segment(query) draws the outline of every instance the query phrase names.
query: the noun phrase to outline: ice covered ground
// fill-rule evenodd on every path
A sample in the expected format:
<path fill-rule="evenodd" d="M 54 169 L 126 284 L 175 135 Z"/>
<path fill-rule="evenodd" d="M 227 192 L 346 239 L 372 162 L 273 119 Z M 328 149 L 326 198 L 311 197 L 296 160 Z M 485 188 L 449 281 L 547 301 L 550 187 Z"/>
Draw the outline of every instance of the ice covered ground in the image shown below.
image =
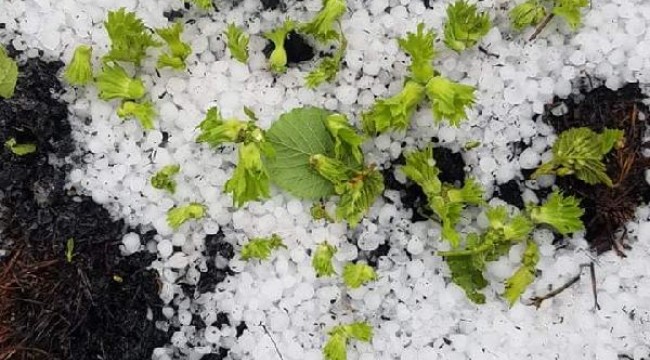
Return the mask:
<path fill-rule="evenodd" d="M 395 41 L 421 22 L 441 33 L 447 1 L 433 1 L 431 10 L 420 0 L 348 0 L 349 11 L 342 24 L 349 43 L 345 66 L 336 82 L 313 91 L 305 88 L 302 80 L 312 63 L 290 68 L 286 74 L 276 77 L 267 70 L 261 33 L 279 25 L 285 15 L 279 11 L 261 11 L 259 0 L 245 0 L 231 9 L 231 1 L 215 0 L 223 11 L 206 13 L 192 10 L 183 17 L 187 22 L 183 37 L 193 46 L 187 72 L 155 71 L 155 55 L 146 61 L 140 74 L 159 113 L 155 130 L 144 133 L 135 121 L 121 121 L 114 112 L 118 104 L 99 100 L 94 87 L 67 92 L 80 158 L 69 159 L 76 167 L 69 176 L 69 184 L 88 194 L 130 225 L 157 229 L 156 243 L 140 244 L 136 235 L 125 238 L 125 254 L 141 250 L 159 253 L 159 260 L 151 265 L 162 273 L 162 297 L 169 305 L 165 312 L 174 333 L 167 348 L 155 351 L 154 359 L 196 359 L 218 347 L 228 348 L 232 359 L 281 359 L 321 359 L 320 349 L 331 326 L 353 320 L 368 320 L 376 329 L 372 343 L 350 345 L 349 359 L 650 359 L 650 207 L 641 208 L 628 229 L 633 248 L 624 260 L 610 252 L 596 259 L 596 282 L 601 310 L 596 311 L 588 272 L 579 267 L 594 260 L 579 235 L 566 247 L 555 251 L 549 231 L 537 230 L 534 236 L 541 246 L 540 276 L 523 297 L 546 294 L 551 283 L 556 288 L 583 270 L 583 279 L 560 295 L 545 302 L 539 310 L 519 303 L 511 309 L 497 296 L 503 289 L 502 281 L 515 269 L 522 247 L 514 247 L 510 255 L 490 265 L 487 305 L 474 306 L 456 285 L 449 283 L 447 266 L 433 252 L 444 245 L 439 240 L 439 226 L 431 222 L 412 223 L 400 200 L 388 191 L 357 229 L 311 220 L 310 203 L 298 201 L 276 190 L 268 201 L 248 204 L 240 209 L 232 207 L 232 197 L 221 193 L 237 158 L 231 147 L 219 152 L 196 143 L 196 127 L 209 107 L 217 105 L 225 116 L 243 116 L 244 105 L 256 112 L 264 129 L 286 110 L 310 104 L 344 113 L 354 120 L 377 99 L 400 91 L 409 61 Z M 547 144 L 555 137 L 550 127 L 533 119 L 554 96 L 567 97 L 587 76 L 614 89 L 632 81 L 650 85 L 650 3 L 640 0 L 593 0 L 584 18 L 584 26 L 574 33 L 560 21 L 552 21 L 533 43 L 510 29 L 507 13 L 515 1 L 487 0 L 477 3 L 492 16 L 494 27 L 481 43 L 484 52 L 474 48 L 459 55 L 438 44 L 437 69 L 450 78 L 477 86 L 477 104 L 459 129 L 433 123 L 429 108 L 420 109 L 406 134 L 381 135 L 364 146 L 367 159 L 385 168 L 404 151 L 426 144 L 434 136 L 450 149 L 459 150 L 469 141 L 480 141 L 480 146 L 463 153 L 470 173 L 481 181 L 489 196 L 496 185 L 521 176 L 521 170 L 534 168 L 550 155 Z M 88 0 L 13 0 L 1 4 L 0 23 L 6 24 L 0 38 L 33 57 L 40 48 L 46 58 L 69 60 L 77 44 L 93 45 L 96 66 L 109 45 L 102 23 L 108 11 L 123 7 L 136 12 L 150 28 L 169 25 L 162 11 L 183 8 L 182 1 Z M 324 240 L 337 246 L 336 267 L 387 242 L 391 250 L 377 265 L 379 280 L 359 290 L 348 291 L 335 279 L 316 279 L 307 252 Z M 264 263 L 209 258 L 204 255 L 204 236 L 222 231 L 236 248 L 252 237 L 280 234 L 288 247 Z M 193 300 L 182 292 L 181 283 L 195 284 L 209 260 L 236 272 L 215 289 Z M 243 26 L 252 34 L 248 67 L 226 55 L 222 33 L 228 21 Z M 165 214 L 170 207 L 196 200 L 208 206 L 208 217 L 174 232 L 166 225 Z M 182 166 L 175 195 L 153 189 L 147 182 L 156 170 L 174 162 Z M 297 20 L 308 20 L 320 7 L 320 0 L 287 1 L 287 16 Z M 508 144 L 522 140 L 533 145 L 517 158 Z M 212 326 L 219 311 L 227 314 L 232 326 Z M 198 312 L 208 327 L 194 328 L 191 312 Z M 237 339 L 235 325 L 244 319 L 249 329 Z M 537 202 L 535 193 L 527 190 L 524 199 Z M 527 185 L 549 187 L 550 180 Z M 467 227 L 486 226 L 479 221 Z"/>

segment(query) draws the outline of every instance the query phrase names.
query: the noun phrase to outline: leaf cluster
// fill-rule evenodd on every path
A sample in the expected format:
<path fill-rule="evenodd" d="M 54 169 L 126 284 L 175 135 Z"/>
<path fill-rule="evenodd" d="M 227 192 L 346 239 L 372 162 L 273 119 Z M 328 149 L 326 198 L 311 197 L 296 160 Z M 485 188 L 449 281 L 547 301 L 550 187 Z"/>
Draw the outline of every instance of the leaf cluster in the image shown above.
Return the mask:
<path fill-rule="evenodd" d="M 373 329 L 371 325 L 365 322 L 355 322 L 350 324 L 336 326 L 329 331 L 329 336 L 330 336 L 323 349 L 323 355 L 326 360 L 347 360 L 347 346 L 350 340 L 354 340 L 366 342 L 371 342 L 373 335 Z"/>
<path fill-rule="evenodd" d="M 589 5 L 589 0 L 528 0 L 519 4 L 510 10 L 509 15 L 512 25 L 514 29 L 520 31 L 529 26 L 536 26 L 541 23 L 544 19 L 550 19 L 550 17 L 555 16 L 562 18 L 573 30 L 577 29 L 581 24 L 582 20 L 582 10 Z"/>
<path fill-rule="evenodd" d="M 406 155 L 406 164 L 400 169 L 404 174 L 422 188 L 428 200 L 428 204 L 442 224 L 442 237 L 451 243 L 454 248 L 460 244 L 461 237 L 455 228 L 460 219 L 463 209 L 468 205 L 479 205 L 483 203 L 483 190 L 476 181 L 471 178 L 467 178 L 463 187 L 457 188 L 450 184 L 443 184 L 438 177 L 439 171 L 433 158 L 433 150 L 430 146 L 424 149 L 412 152 Z"/>
<path fill-rule="evenodd" d="M 486 232 L 480 235 L 472 233 L 467 236 L 464 249 L 439 252 L 439 255 L 444 257 L 450 269 L 452 281 L 464 290 L 469 299 L 476 303 L 485 303 L 485 295 L 479 291 L 487 286 L 488 282 L 483 275 L 488 261 L 494 261 L 507 254 L 512 246 L 522 242 L 526 242 L 526 249 L 523 256 L 521 265 L 510 278 L 506 280 L 503 296 L 508 302 L 512 306 L 534 280 L 536 271 L 536 265 L 539 259 L 539 251 L 536 243 L 529 238 L 535 226 L 546 225 L 563 235 L 582 230 L 584 226 L 580 218 L 584 212 L 579 206 L 579 202 L 573 196 L 565 196 L 558 192 L 553 192 L 543 205 L 528 205 L 526 211 L 518 214 L 509 214 L 507 209 L 503 205 L 486 209 L 489 226 Z"/>
<path fill-rule="evenodd" d="M 206 118 L 196 127 L 201 131 L 196 141 L 200 143 L 204 142 L 213 147 L 217 147 L 226 143 L 236 143 L 238 147 L 238 162 L 232 176 L 225 184 L 223 192 L 232 193 L 235 206 L 239 207 L 247 202 L 268 198 L 270 194 L 270 180 L 268 171 L 263 161 L 263 156 L 273 156 L 273 149 L 267 144 L 265 134 L 255 123 L 253 117 L 246 122 L 235 119 L 224 119 L 217 108 L 213 107 L 207 111 Z"/>
<path fill-rule="evenodd" d="M 286 248 L 281 238 L 278 235 L 274 234 L 270 237 L 266 238 L 254 238 L 249 240 L 249 242 L 244 245 L 241 250 L 241 260 L 248 261 L 254 259 L 262 261 L 263 260 L 268 260 L 271 255 L 272 251 L 281 248 Z"/>
<path fill-rule="evenodd" d="M 405 37 L 398 40 L 400 46 L 411 58 L 409 69 L 410 74 L 401 92 L 387 99 L 380 99 L 366 112 L 362 114 L 362 122 L 364 131 L 369 134 L 376 134 L 391 130 L 396 131 L 403 131 L 408 128 L 413 114 L 417 108 L 426 96 L 431 103 L 433 116 L 437 123 L 446 120 L 453 126 L 458 126 L 462 120 L 467 117 L 466 111 L 475 101 L 475 88 L 471 86 L 457 83 L 439 74 L 433 67 L 433 63 L 436 53 L 434 46 L 435 34 L 432 30 L 426 30 L 423 23 L 419 23 L 416 32 L 408 32 Z"/>
<path fill-rule="evenodd" d="M 447 7 L 447 21 L 444 26 L 444 42 L 449 48 L 459 52 L 475 46 L 482 37 L 487 34 L 491 27 L 491 23 L 488 14 L 484 12 L 479 12 L 475 4 L 471 4 L 465 0 L 458 0 Z"/>
<path fill-rule="evenodd" d="M 588 128 L 582 127 L 567 130 L 561 133 L 552 148 L 553 157 L 551 161 L 543 164 L 532 174 L 533 178 L 543 175 L 554 174 L 560 176 L 574 175 L 579 179 L 591 185 L 601 183 L 611 187 L 613 183 L 606 171 L 606 166 L 603 161 L 604 157 L 616 146 L 620 146 L 624 138 L 623 130 L 605 129 L 599 134 Z"/>

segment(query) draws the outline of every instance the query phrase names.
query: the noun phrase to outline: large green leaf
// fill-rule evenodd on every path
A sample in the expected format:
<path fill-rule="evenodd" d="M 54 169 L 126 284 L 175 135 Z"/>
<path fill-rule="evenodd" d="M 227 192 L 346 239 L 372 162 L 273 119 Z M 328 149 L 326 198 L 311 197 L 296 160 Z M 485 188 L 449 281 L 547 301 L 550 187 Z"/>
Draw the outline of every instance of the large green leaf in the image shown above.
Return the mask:
<path fill-rule="evenodd" d="M 311 199 L 323 198 L 334 194 L 334 189 L 332 183 L 321 176 L 311 168 L 309 161 L 311 156 L 317 154 L 322 154 L 332 157 L 334 156 L 334 143 L 329 132 L 326 127 L 325 120 L 330 113 L 326 110 L 313 107 L 297 108 L 283 115 L 270 127 L 266 134 L 266 139 L 274 149 L 275 156 L 265 159 L 272 181 L 282 189 L 297 197 Z"/>

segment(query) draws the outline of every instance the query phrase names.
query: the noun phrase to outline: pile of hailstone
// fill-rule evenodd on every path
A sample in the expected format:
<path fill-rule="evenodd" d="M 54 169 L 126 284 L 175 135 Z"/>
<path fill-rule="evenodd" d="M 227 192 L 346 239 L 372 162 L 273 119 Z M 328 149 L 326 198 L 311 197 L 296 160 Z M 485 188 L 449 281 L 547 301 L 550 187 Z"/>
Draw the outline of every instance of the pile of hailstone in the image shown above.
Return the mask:
<path fill-rule="evenodd" d="M 330 327 L 363 319 L 375 327 L 372 342 L 350 344 L 349 359 L 371 360 L 380 359 L 644 359 L 650 358 L 650 237 L 650 207 L 641 207 L 627 229 L 634 248 L 624 260 L 610 252 L 594 260 L 583 237 L 575 236 L 565 248 L 555 250 L 549 230 L 535 230 L 534 239 L 541 245 L 540 276 L 523 297 L 547 293 L 583 271 L 580 265 L 596 261 L 599 310 L 595 310 L 591 286 L 587 276 L 558 296 L 543 302 L 539 309 L 519 303 L 510 308 L 494 295 L 503 292 L 503 281 L 517 267 L 523 248 L 515 246 L 510 254 L 488 266 L 487 304 L 477 306 L 468 301 L 461 289 L 448 281 L 449 271 L 441 258 L 433 255 L 440 243 L 440 227 L 432 222 L 414 222 L 400 201 L 378 200 L 357 228 L 312 219 L 310 205 L 273 188 L 270 199 L 236 208 L 222 190 L 236 163 L 236 150 L 228 146 L 217 152 L 196 143 L 197 127 L 210 106 L 217 106 L 225 117 L 241 116 L 244 105 L 256 112 L 261 127 L 267 129 L 280 114 L 297 107 L 316 106 L 346 114 L 354 121 L 378 99 L 400 91 L 409 61 L 395 41 L 422 21 L 440 35 L 448 0 L 433 2 L 431 9 L 421 0 L 348 0 L 348 13 L 341 24 L 349 43 L 344 65 L 335 82 L 310 90 L 303 85 L 303 77 L 314 64 L 301 64 L 276 77 L 267 70 L 262 33 L 279 25 L 284 17 L 306 20 L 321 7 L 321 0 L 287 1 L 286 9 L 261 12 L 258 0 L 244 0 L 232 8 L 207 14 L 190 9 L 184 35 L 193 49 L 187 72 L 155 71 L 155 59 L 146 60 L 142 78 L 159 112 L 155 131 L 144 132 L 135 121 L 123 121 L 115 114 L 115 105 L 99 100 L 95 88 L 71 90 L 67 93 L 78 151 L 83 157 L 68 177 L 68 186 L 82 190 L 128 224 L 158 231 L 154 241 L 142 244 L 137 233 L 123 238 L 124 255 L 146 250 L 159 254 L 151 266 L 161 274 L 165 321 L 158 326 L 172 330 L 168 345 L 153 352 L 153 359 L 197 359 L 219 348 L 229 349 L 228 359 L 318 360 Z M 366 157 L 384 169 L 406 151 L 425 146 L 433 136 L 454 152 L 471 140 L 481 145 L 462 153 L 468 170 L 491 195 L 496 185 L 521 177 L 521 169 L 533 169 L 550 156 L 548 144 L 556 138 L 551 128 L 535 118 L 555 96 L 569 97 L 584 76 L 615 90 L 630 82 L 639 82 L 644 89 L 650 82 L 650 3 L 640 0 L 592 0 L 581 27 L 575 33 L 561 22 L 551 22 L 534 42 L 508 28 L 507 13 L 511 0 L 483 0 L 477 6 L 490 12 L 495 24 L 476 49 L 459 53 L 442 49 L 435 64 L 450 79 L 477 86 L 477 102 L 459 128 L 432 123 L 430 109 L 419 110 L 407 132 L 384 134 L 363 145 Z M 183 7 L 181 0 L 92 0 L 38 1 L 4 3 L 0 18 L 16 49 L 42 49 L 45 58 L 69 60 L 77 44 L 92 44 L 99 54 L 110 46 L 102 24 L 108 11 L 122 7 L 135 12 L 152 28 L 169 25 L 162 12 Z M 347 290 L 335 279 L 316 278 L 309 253 L 325 239 L 339 249 L 333 260 L 338 273 L 342 264 L 386 244 L 391 248 L 376 264 L 378 280 L 355 290 Z M 281 236 L 287 248 L 278 249 L 267 262 L 206 256 L 205 235 L 218 235 L 237 249 L 249 239 L 274 233 Z M 251 35 L 249 63 L 244 65 L 226 55 L 223 30 L 229 22 L 245 25 Z M 197 201 L 207 206 L 207 217 L 172 231 L 165 218 L 171 206 Z M 172 162 L 183 165 L 174 195 L 154 189 L 147 183 L 156 170 Z M 185 294 L 183 285 L 196 285 L 210 263 L 231 274 L 212 290 L 198 294 Z M 526 141 L 531 146 L 517 158 L 508 143 Z M 194 327 L 192 319 L 197 314 L 207 326 Z M 525 201 L 537 201 L 530 189 L 523 194 Z M 220 314 L 227 314 L 228 322 L 215 325 Z M 540 182 L 529 186 L 549 187 L 553 184 Z"/>

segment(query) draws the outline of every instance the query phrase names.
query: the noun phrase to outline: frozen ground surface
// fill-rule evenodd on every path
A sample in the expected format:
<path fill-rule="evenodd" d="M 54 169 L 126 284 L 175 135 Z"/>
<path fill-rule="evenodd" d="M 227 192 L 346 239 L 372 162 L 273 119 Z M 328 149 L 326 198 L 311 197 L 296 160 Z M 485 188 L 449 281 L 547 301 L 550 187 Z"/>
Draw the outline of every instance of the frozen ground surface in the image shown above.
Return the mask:
<path fill-rule="evenodd" d="M 271 199 L 236 209 L 222 189 L 237 160 L 232 148 L 217 152 L 195 142 L 196 128 L 209 106 L 217 105 L 225 116 L 243 116 L 243 105 L 254 109 L 265 129 L 285 110 L 311 104 L 347 114 L 354 120 L 377 99 L 400 90 L 409 60 L 399 49 L 395 40 L 421 21 L 441 33 L 447 1 L 433 1 L 433 9 L 427 9 L 421 0 L 351 0 L 342 25 L 349 41 L 345 67 L 336 82 L 313 91 L 305 88 L 302 79 L 313 64 L 305 63 L 276 78 L 266 69 L 261 33 L 281 23 L 280 11 L 262 11 L 258 0 L 245 0 L 230 10 L 230 1 L 218 0 L 224 11 L 207 14 L 192 9 L 183 19 L 196 19 L 186 25 L 183 37 L 193 45 L 188 72 L 155 71 L 155 55 L 145 63 L 141 74 L 160 114 L 154 131 L 144 133 L 135 121 L 121 121 L 114 112 L 118 104 L 99 101 L 94 87 L 67 92 L 78 151 L 68 182 L 129 223 L 157 230 L 156 242 L 138 245 L 138 237 L 125 238 L 125 252 L 158 251 L 158 260 L 151 265 L 162 273 L 162 298 L 169 304 L 167 325 L 175 331 L 167 348 L 155 351 L 154 359 L 196 359 L 217 347 L 229 348 L 229 359 L 280 359 L 272 340 L 285 360 L 319 360 L 327 328 L 353 320 L 370 321 L 376 330 L 371 344 L 351 344 L 348 359 L 474 359 L 650 359 L 650 208 L 640 208 L 627 229 L 632 248 L 625 260 L 610 252 L 596 259 L 596 282 L 601 310 L 596 311 L 588 271 L 579 267 L 593 260 L 584 240 L 578 235 L 564 248 L 555 250 L 550 232 L 541 230 L 534 233 L 542 252 L 539 277 L 523 298 L 546 293 L 549 286 L 559 287 L 582 270 L 582 280 L 555 298 L 544 302 L 540 309 L 518 303 L 511 310 L 497 295 L 503 290 L 502 282 L 517 265 L 521 247 L 490 266 L 487 305 L 473 306 L 456 285 L 449 283 L 447 266 L 433 253 L 440 246 L 438 225 L 430 222 L 411 223 L 409 214 L 390 192 L 376 203 L 365 221 L 354 231 L 343 225 L 311 220 L 309 202 L 300 202 L 275 190 Z M 436 67 L 446 76 L 478 87 L 477 105 L 459 129 L 433 124 L 429 108 L 420 109 L 406 134 L 383 135 L 365 145 L 366 159 L 386 167 L 404 151 L 426 144 L 434 135 L 447 147 L 458 151 L 467 141 L 478 140 L 482 145 L 463 154 L 469 172 L 491 193 L 496 185 L 521 176 L 521 169 L 532 169 L 549 156 L 547 143 L 555 137 L 551 128 L 533 119 L 554 96 L 567 97 L 586 77 L 615 89 L 630 81 L 650 85 L 650 2 L 639 0 L 593 0 L 580 29 L 575 34 L 558 21 L 553 21 L 533 43 L 510 31 L 506 14 L 516 1 L 484 0 L 478 6 L 490 12 L 495 26 L 480 44 L 486 53 L 474 49 L 458 55 L 440 44 Z M 109 43 L 102 25 L 108 11 L 122 7 L 136 11 L 151 28 L 169 24 L 162 11 L 183 8 L 180 0 L 8 0 L 1 4 L 0 22 L 6 25 L 1 38 L 33 57 L 40 48 L 45 58 L 69 61 L 76 44 L 93 45 L 96 66 Z M 279 233 L 289 248 L 275 253 L 271 261 L 243 263 L 236 256 L 229 264 L 235 275 L 193 300 L 184 293 L 180 284 L 196 284 L 208 261 L 216 261 L 218 268 L 227 266 L 225 259 L 204 256 L 204 236 L 221 230 L 237 250 L 248 238 Z M 379 280 L 355 291 L 346 291 L 337 280 L 316 280 L 307 252 L 325 239 L 338 247 L 336 267 L 388 242 L 391 251 L 378 262 Z M 252 34 L 250 66 L 237 63 L 226 54 L 222 31 L 231 20 Z M 174 205 L 196 200 L 209 206 L 208 217 L 174 232 L 165 223 L 165 212 Z M 175 196 L 151 188 L 147 181 L 162 165 L 181 163 L 182 171 Z M 296 20 L 309 19 L 320 7 L 320 0 L 288 1 L 287 15 Z M 513 156 L 510 144 L 521 140 L 532 145 L 521 157 Z M 233 326 L 212 326 L 219 312 L 225 312 Z M 191 312 L 198 312 L 208 327 L 193 327 Z M 249 329 L 237 339 L 235 325 L 244 319 Z M 533 191 L 524 192 L 525 200 L 537 201 Z M 551 186 L 549 181 L 528 187 Z M 358 239 L 358 247 L 348 241 Z"/>

